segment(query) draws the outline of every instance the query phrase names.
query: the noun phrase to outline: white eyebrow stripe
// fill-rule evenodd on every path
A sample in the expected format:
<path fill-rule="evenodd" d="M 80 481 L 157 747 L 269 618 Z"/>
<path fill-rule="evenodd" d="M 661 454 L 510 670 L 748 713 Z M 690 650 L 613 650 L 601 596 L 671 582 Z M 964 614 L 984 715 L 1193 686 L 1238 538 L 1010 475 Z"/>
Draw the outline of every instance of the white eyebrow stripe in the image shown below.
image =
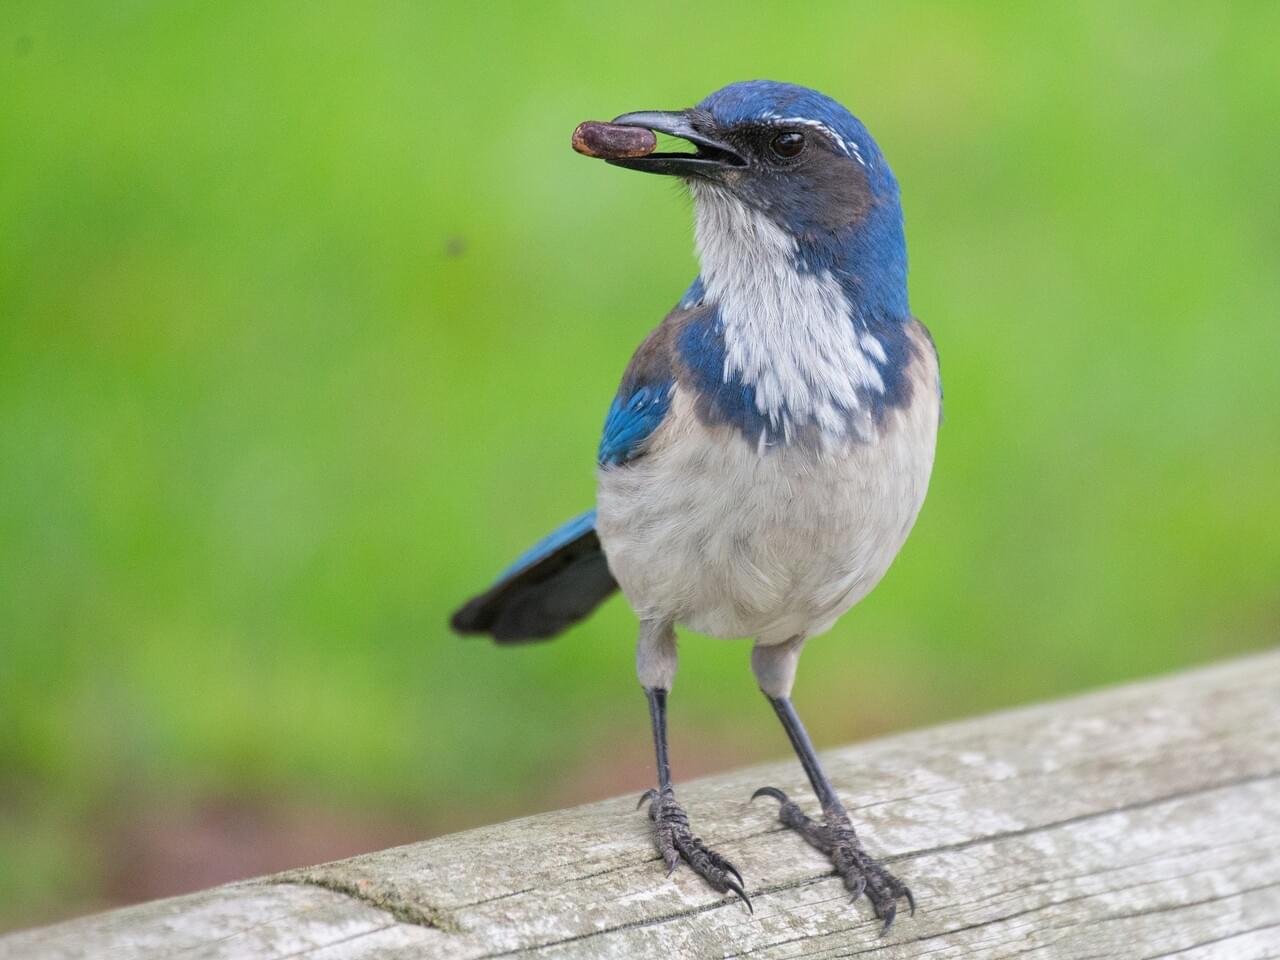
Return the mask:
<path fill-rule="evenodd" d="M 830 127 L 824 123 L 810 118 L 798 117 L 779 117 L 771 115 L 767 118 L 772 122 L 783 124 L 794 124 L 808 126 L 819 130 L 832 139 L 846 155 L 854 159 L 863 166 L 867 166 L 856 142 L 846 140 Z"/>

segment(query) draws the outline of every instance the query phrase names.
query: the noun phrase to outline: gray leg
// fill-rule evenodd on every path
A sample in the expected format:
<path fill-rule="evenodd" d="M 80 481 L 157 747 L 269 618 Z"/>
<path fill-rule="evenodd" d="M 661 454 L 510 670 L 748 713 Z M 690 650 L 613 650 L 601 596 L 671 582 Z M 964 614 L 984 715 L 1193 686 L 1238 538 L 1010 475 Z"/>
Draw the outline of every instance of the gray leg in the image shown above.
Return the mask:
<path fill-rule="evenodd" d="M 645 687 L 649 707 L 656 757 L 658 787 L 644 792 L 639 805 L 649 802 L 649 816 L 655 826 L 655 843 L 666 864 L 668 876 L 683 859 L 719 893 L 732 892 L 742 899 L 750 911 L 752 906 L 742 886 L 742 877 L 732 863 L 707 846 L 691 831 L 687 814 L 675 800 L 669 767 L 666 721 L 666 700 L 675 667 L 674 634 L 669 625 L 657 627 L 646 623 L 642 628 L 638 658 L 638 672 Z"/>
<path fill-rule="evenodd" d="M 839 798 L 822 769 L 808 735 L 790 700 L 790 692 L 802 638 L 773 648 L 757 646 L 753 652 L 753 668 L 764 692 L 773 706 L 804 769 L 823 811 L 823 822 L 819 823 L 808 816 L 777 787 L 762 787 L 751 797 L 770 796 L 780 801 L 779 817 L 782 823 L 798 833 L 813 846 L 828 856 L 855 900 L 865 893 L 883 922 L 882 934 L 888 931 L 895 918 L 898 898 L 905 898 L 913 914 L 916 906 L 911 891 L 865 851 Z"/>

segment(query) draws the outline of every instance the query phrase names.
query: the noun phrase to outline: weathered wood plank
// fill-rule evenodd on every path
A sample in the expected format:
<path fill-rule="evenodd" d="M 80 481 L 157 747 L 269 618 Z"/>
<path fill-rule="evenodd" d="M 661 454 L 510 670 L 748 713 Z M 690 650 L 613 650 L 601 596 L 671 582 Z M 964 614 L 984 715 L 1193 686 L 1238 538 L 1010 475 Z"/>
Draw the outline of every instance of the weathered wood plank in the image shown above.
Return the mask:
<path fill-rule="evenodd" d="M 757 909 L 752 916 L 734 899 L 717 896 L 687 869 L 665 878 L 632 797 L 566 810 L 0 938 L 2 958 L 308 958 L 312 960 L 413 957 L 486 958 L 525 954 L 546 958 L 667 956 L 791 960 L 848 957 L 1004 958 L 1169 957 L 1244 960 L 1280 955 L 1280 654 L 1272 653 L 1168 678 L 831 751 L 824 759 L 872 850 L 883 852 L 917 894 L 921 909 L 882 939 L 864 901 L 854 906 L 822 857 L 777 825 L 773 802 L 746 803 L 754 787 L 770 782 L 801 798 L 807 791 L 795 762 L 759 767 L 682 785 L 681 796 L 700 834 L 740 866 Z"/>

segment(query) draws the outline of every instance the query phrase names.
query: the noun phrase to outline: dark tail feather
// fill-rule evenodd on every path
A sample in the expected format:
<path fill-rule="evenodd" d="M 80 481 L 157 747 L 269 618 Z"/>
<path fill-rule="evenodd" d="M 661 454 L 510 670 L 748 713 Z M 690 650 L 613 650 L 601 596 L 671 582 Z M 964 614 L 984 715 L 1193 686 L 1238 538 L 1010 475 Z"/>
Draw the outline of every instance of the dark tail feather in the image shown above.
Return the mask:
<path fill-rule="evenodd" d="M 619 587 L 608 570 L 604 554 L 594 527 L 596 513 L 592 510 L 570 521 L 542 540 L 518 559 L 490 589 L 467 602 L 451 619 L 452 628 L 462 634 L 490 634 L 498 643 L 513 643 L 551 638 L 585 617 Z"/>

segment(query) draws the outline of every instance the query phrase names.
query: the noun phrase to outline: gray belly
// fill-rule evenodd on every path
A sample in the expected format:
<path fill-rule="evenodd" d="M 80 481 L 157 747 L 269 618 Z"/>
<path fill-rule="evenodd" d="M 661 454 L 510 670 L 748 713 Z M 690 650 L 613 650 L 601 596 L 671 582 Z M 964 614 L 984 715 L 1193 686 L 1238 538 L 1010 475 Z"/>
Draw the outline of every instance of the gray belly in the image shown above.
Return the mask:
<path fill-rule="evenodd" d="M 766 644 L 821 633 L 879 582 L 908 535 L 924 499 L 933 462 L 938 413 L 937 392 L 922 389 L 909 407 L 890 412 L 874 441 L 848 443 L 826 453 L 797 447 L 754 449 L 731 428 L 708 428 L 696 419 L 690 399 L 677 389 L 669 416 L 654 437 L 649 452 L 633 464 L 600 470 L 597 526 L 612 572 L 640 619 L 676 622 L 717 637 L 753 637 Z"/>

